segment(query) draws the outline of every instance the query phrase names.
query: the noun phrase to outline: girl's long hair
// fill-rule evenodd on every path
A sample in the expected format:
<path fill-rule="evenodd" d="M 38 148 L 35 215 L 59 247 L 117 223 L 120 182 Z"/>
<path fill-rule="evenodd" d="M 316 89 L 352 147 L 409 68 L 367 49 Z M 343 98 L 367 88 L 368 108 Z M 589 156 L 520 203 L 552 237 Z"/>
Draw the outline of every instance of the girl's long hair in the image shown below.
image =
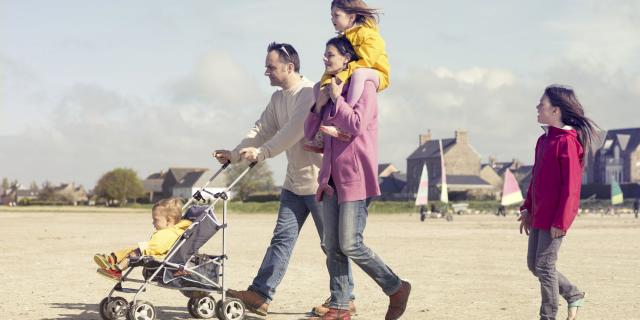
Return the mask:
<path fill-rule="evenodd" d="M 549 86 L 545 89 L 544 93 L 548 98 L 552 106 L 560 108 L 562 116 L 561 121 L 565 124 L 571 126 L 577 131 L 579 140 L 586 154 L 587 152 L 591 152 L 591 143 L 596 137 L 596 129 L 598 126 L 590 119 L 584 115 L 584 110 L 580 102 L 579 102 L 573 89 L 568 87 L 554 84 Z"/>
<path fill-rule="evenodd" d="M 368 21 L 370 21 L 374 24 L 377 24 L 379 20 L 379 14 L 381 13 L 379 9 L 370 8 L 363 0 L 332 0 L 331 8 L 336 8 L 340 9 L 349 14 L 355 14 L 356 16 L 355 22 L 358 24 L 364 24 Z"/>

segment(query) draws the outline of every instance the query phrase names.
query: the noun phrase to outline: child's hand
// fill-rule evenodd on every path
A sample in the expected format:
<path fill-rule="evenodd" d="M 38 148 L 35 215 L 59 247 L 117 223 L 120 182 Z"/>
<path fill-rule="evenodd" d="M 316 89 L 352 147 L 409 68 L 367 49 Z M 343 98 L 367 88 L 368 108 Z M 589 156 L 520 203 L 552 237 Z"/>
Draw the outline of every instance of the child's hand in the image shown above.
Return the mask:
<path fill-rule="evenodd" d="M 314 111 L 319 114 L 322 108 L 329 100 L 329 95 L 327 91 L 328 90 L 328 86 L 324 86 L 326 87 L 321 88 L 319 92 L 318 98 L 316 100 L 315 109 Z"/>
<path fill-rule="evenodd" d="M 561 237 L 565 235 L 567 233 L 561 229 L 555 227 L 551 227 L 550 232 L 551 236 L 553 239 Z"/>
<path fill-rule="evenodd" d="M 527 210 L 523 210 L 525 211 L 522 211 L 520 216 L 517 221 L 520 221 L 520 234 L 522 234 L 524 229 L 525 234 L 528 236 L 531 228 L 531 220 L 530 215 L 529 215 Z"/>
<path fill-rule="evenodd" d="M 329 94 L 333 102 L 335 103 L 335 102 L 339 96 L 341 96 L 344 84 L 344 81 L 339 84 L 338 84 L 336 79 L 334 76 L 331 80 L 331 84 L 328 85 L 329 89 Z"/>

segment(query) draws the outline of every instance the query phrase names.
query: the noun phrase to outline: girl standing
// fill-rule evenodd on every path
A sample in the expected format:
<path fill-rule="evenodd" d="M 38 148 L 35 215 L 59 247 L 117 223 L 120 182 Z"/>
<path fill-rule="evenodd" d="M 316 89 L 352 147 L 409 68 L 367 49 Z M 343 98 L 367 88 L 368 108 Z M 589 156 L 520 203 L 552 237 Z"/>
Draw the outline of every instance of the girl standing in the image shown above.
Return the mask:
<path fill-rule="evenodd" d="M 584 115 L 584 111 L 573 90 L 562 86 L 553 85 L 546 88 L 537 108 L 538 114 L 538 122 L 544 125 L 545 133 L 539 137 L 535 150 L 535 161 L 530 184 L 526 199 L 521 209 L 520 226 L 520 234 L 524 230 L 529 237 L 527 260 L 529 270 L 538 278 L 541 288 L 541 296 L 540 319 L 556 319 L 558 304 L 558 294 L 568 302 L 568 320 L 576 319 L 578 308 L 582 306 L 585 293 L 581 291 L 562 274 L 556 270 L 556 263 L 560 246 L 577 213 L 579 206 L 581 182 L 585 150 L 589 150 L 591 141 L 596 125 Z"/>

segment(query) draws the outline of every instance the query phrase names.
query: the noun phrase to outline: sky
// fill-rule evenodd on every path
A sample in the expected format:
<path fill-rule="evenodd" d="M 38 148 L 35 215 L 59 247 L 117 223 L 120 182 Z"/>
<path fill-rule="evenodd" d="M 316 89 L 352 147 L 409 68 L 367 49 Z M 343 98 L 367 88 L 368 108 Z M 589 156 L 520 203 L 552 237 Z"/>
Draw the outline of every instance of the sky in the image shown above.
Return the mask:
<path fill-rule="evenodd" d="M 301 55 L 301 74 L 316 82 L 323 72 L 322 56 L 325 42 L 335 34 L 330 21 L 329 1 L 260 0 L 226 1 L 161 1 L 0 0 L 0 175 L 27 185 L 44 182 L 81 184 L 91 190 L 102 174 L 118 167 L 133 168 L 141 178 L 169 167 L 200 167 L 216 169 L 220 166 L 211 156 L 213 149 L 233 149 L 264 109 L 274 89 L 263 74 L 266 48 L 271 41 L 291 43 Z M 418 146 L 418 135 L 430 131 L 433 138 L 452 138 L 456 129 L 468 130 L 470 142 L 486 162 L 490 156 L 506 162 L 514 158 L 532 164 L 534 143 L 541 131 L 536 121 L 535 107 L 546 85 L 555 83 L 573 86 L 588 115 L 603 129 L 640 127 L 640 2 L 635 0 L 445 1 L 401 1 L 371 0 L 366 3 L 382 10 L 380 30 L 385 41 L 391 67 L 391 86 L 379 94 L 379 160 L 406 171 L 406 159 Z M 277 185 L 283 182 L 287 159 L 282 155 L 268 161 Z"/>

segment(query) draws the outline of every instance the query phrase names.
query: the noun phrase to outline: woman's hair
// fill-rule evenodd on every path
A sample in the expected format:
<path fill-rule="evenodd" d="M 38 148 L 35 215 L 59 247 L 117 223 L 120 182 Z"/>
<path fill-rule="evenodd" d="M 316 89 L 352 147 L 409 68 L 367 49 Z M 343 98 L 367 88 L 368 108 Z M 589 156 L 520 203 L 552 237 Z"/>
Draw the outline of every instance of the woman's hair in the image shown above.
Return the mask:
<path fill-rule="evenodd" d="M 561 121 L 565 124 L 573 127 L 578 133 L 579 140 L 585 150 L 585 153 L 589 152 L 592 140 L 595 138 L 597 125 L 590 119 L 585 116 L 583 107 L 575 95 L 574 90 L 566 86 L 556 85 L 549 85 L 545 90 L 544 93 L 548 98 L 552 106 L 560 108 L 562 117 Z"/>
<path fill-rule="evenodd" d="M 358 60 L 358 57 L 353 47 L 346 37 L 342 36 L 337 36 L 332 38 L 327 41 L 326 46 L 332 45 L 336 48 L 341 55 L 350 54 L 350 58 L 349 62 Z"/>
<path fill-rule="evenodd" d="M 355 22 L 358 24 L 363 24 L 367 21 L 371 21 L 372 23 L 377 24 L 379 20 L 380 10 L 368 7 L 366 3 L 362 0 L 332 0 L 331 8 L 335 8 L 340 9 L 348 14 L 355 14 L 356 16 Z"/>
<path fill-rule="evenodd" d="M 182 208 L 183 204 L 182 200 L 176 197 L 171 198 L 163 199 L 157 202 L 152 208 L 152 212 L 157 212 L 164 216 L 169 218 L 176 222 L 180 220 L 182 215 Z"/>

